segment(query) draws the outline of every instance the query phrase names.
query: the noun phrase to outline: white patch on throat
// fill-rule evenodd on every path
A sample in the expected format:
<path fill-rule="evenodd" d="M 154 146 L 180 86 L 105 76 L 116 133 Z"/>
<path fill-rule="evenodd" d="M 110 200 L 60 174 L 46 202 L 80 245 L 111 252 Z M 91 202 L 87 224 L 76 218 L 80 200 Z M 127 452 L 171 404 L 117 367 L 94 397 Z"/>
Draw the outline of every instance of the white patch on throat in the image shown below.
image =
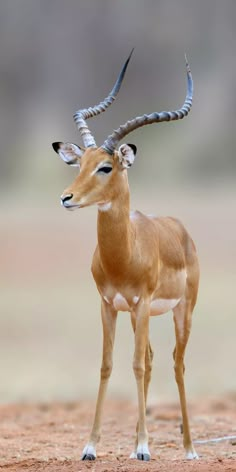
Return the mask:
<path fill-rule="evenodd" d="M 151 302 L 150 309 L 150 315 L 153 316 L 160 315 L 165 313 L 173 309 L 180 301 L 180 299 L 155 299 Z"/>
<path fill-rule="evenodd" d="M 109 202 L 102 204 L 98 204 L 98 210 L 104 212 L 105 212 L 111 209 L 112 205 L 112 203 L 110 202 Z"/>

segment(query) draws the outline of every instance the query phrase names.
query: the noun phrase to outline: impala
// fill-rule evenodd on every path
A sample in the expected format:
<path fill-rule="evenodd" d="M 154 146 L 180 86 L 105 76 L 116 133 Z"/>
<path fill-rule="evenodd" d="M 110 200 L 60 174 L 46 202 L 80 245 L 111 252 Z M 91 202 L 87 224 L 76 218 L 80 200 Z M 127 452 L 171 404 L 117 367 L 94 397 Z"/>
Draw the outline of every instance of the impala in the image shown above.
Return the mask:
<path fill-rule="evenodd" d="M 89 440 L 83 451 L 82 460 L 94 460 L 96 456 L 96 447 L 99 440 L 102 411 L 108 382 L 112 369 L 112 360 L 117 314 L 118 311 L 130 312 L 135 341 L 133 368 L 137 384 L 138 404 L 138 419 L 135 444 L 131 457 L 140 460 L 148 461 L 150 457 L 146 424 L 146 406 L 148 389 L 151 376 L 153 353 L 149 339 L 149 317 L 173 310 L 176 340 L 173 356 L 176 382 L 178 387 L 183 421 L 183 441 L 187 459 L 194 459 L 198 457 L 194 449 L 190 433 L 184 383 L 184 355 L 190 332 L 192 312 L 196 302 L 199 279 L 199 266 L 194 243 L 181 222 L 171 217 L 154 217 L 146 216 L 138 211 L 130 212 L 130 195 L 127 172 L 134 162 L 136 154 L 136 146 L 132 144 L 122 144 L 117 151 L 116 147 L 119 141 L 132 131 L 147 124 L 181 119 L 189 113 L 192 104 L 193 84 L 190 69 L 186 58 L 187 82 L 187 94 L 183 107 L 175 111 L 147 114 L 135 118 L 116 129 L 105 141 L 101 147 L 97 147 L 95 140 L 88 128 L 86 120 L 106 110 L 116 98 L 126 71 L 132 51 L 120 73 L 112 90 L 105 100 L 95 107 L 77 111 L 73 117 L 82 136 L 84 147 L 69 143 L 54 142 L 52 147 L 66 163 L 79 168 L 79 174 L 74 181 L 62 194 L 61 203 L 68 211 L 96 204 L 98 208 L 97 229 L 98 243 L 92 260 L 92 273 L 101 297 L 101 313 L 103 328 L 103 351 L 100 383 L 93 426 Z"/>

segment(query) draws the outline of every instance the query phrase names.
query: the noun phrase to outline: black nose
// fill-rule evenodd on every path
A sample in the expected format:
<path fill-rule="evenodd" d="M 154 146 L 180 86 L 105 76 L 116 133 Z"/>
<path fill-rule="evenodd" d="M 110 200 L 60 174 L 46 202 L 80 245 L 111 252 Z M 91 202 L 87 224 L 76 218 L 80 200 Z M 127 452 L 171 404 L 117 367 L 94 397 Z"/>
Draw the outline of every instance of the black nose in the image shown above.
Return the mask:
<path fill-rule="evenodd" d="M 73 194 L 67 194 L 69 195 L 62 196 L 61 199 L 61 203 L 63 204 L 67 201 L 71 200 L 71 199 L 73 196 Z"/>

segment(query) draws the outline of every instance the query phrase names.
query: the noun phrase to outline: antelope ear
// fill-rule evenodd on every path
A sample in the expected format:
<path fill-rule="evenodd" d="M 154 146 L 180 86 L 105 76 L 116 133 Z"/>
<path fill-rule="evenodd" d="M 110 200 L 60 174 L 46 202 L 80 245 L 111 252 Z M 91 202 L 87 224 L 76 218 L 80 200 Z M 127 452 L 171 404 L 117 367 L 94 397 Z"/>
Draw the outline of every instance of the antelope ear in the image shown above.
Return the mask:
<path fill-rule="evenodd" d="M 52 146 L 55 151 L 62 159 L 66 163 L 71 166 L 80 167 L 80 159 L 82 156 L 84 151 L 78 146 L 72 143 L 53 142 L 55 143 L 52 143 Z"/>
<path fill-rule="evenodd" d="M 136 146 L 132 144 L 122 144 L 119 148 L 118 152 L 118 156 L 120 164 L 123 169 L 126 169 L 132 166 L 133 162 L 134 162 L 137 150 Z"/>

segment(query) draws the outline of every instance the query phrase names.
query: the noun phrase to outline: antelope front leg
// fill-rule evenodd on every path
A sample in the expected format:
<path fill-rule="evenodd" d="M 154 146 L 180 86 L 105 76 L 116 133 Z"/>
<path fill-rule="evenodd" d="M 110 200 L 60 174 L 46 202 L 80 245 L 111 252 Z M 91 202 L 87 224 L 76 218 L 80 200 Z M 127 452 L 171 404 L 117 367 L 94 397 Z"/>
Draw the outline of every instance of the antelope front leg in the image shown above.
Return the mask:
<path fill-rule="evenodd" d="M 108 381 L 111 374 L 112 368 L 112 358 L 114 341 L 116 324 L 117 313 L 112 307 L 102 300 L 102 307 L 103 339 L 103 356 L 102 361 L 100 383 L 93 426 L 88 444 L 84 448 L 82 456 L 82 460 L 94 460 L 96 457 L 96 445 L 100 438 L 100 433 L 101 417 Z"/>
<path fill-rule="evenodd" d="M 144 385 L 145 407 L 145 409 L 147 405 L 147 401 L 148 389 L 151 378 L 152 364 L 153 356 L 154 354 L 149 340 L 148 340 L 146 348 L 145 357 L 145 366 Z M 137 453 L 136 453 L 138 442 L 138 437 L 136 433 L 135 445 L 133 450 L 136 451 L 131 453 L 130 458 L 136 458 L 137 460 Z M 136 326 L 136 322 L 135 313 L 131 312 L 131 321 L 134 332 L 135 334 Z M 137 434 L 138 432 L 139 424 L 137 421 L 136 432 Z"/>
<path fill-rule="evenodd" d="M 137 448 L 133 456 L 140 460 L 146 461 L 150 460 L 150 453 L 148 447 L 148 435 L 146 425 L 146 408 L 145 387 L 144 383 L 145 371 L 145 354 L 148 344 L 149 316 L 150 308 L 149 303 L 141 301 L 137 307 L 136 316 L 135 341 L 135 350 L 134 355 L 133 368 L 137 383 L 138 401 L 138 420 L 137 443 Z"/>

